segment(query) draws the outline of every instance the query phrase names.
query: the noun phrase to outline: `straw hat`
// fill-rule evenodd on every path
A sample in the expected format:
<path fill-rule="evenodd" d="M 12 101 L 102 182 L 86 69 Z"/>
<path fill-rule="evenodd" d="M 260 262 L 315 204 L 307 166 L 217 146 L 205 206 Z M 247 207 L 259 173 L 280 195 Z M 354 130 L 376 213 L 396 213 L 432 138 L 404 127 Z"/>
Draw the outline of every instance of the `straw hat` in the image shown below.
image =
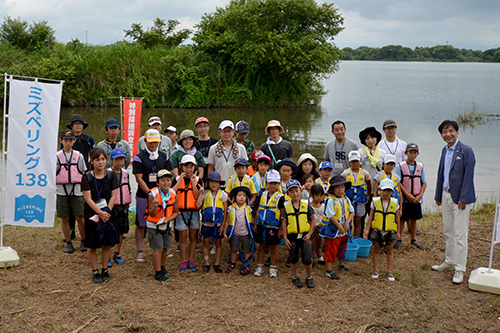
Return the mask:
<path fill-rule="evenodd" d="M 279 127 L 280 129 L 280 133 L 282 133 L 284 132 L 284 128 L 283 128 L 278 120 L 270 120 L 267 125 L 265 129 L 265 133 L 268 134 L 268 129 L 271 127 Z"/>

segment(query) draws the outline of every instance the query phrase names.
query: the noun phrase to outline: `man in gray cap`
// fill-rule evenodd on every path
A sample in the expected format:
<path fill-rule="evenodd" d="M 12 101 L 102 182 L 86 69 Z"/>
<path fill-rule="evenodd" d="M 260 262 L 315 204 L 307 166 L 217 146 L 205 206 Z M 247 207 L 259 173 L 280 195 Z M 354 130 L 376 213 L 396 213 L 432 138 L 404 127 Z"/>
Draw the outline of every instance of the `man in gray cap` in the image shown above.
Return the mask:
<path fill-rule="evenodd" d="M 171 145 L 170 153 L 172 154 L 176 151 L 179 150 L 180 146 L 177 142 L 178 134 L 177 128 L 171 125 L 167 127 L 164 132 L 171 142 L 172 147 Z"/>
<path fill-rule="evenodd" d="M 163 152 L 170 157 L 171 155 L 172 142 L 171 142 L 170 138 L 164 135 L 160 134 L 161 140 L 158 150 Z M 148 121 L 148 129 L 155 129 L 161 133 L 162 123 L 160 117 L 156 116 L 151 116 Z M 146 148 L 146 143 L 144 137 L 145 136 L 141 136 L 138 142 L 138 152 L 139 152 Z"/>
<path fill-rule="evenodd" d="M 242 120 L 238 122 L 237 122 L 235 126 L 235 131 L 236 133 L 235 138 L 238 143 L 242 144 L 246 148 L 247 156 L 250 156 L 255 149 L 255 145 L 251 140 L 247 139 L 248 133 L 249 135 L 250 129 L 249 125 L 246 121 Z"/>
<path fill-rule="evenodd" d="M 396 136 L 397 126 L 396 122 L 392 119 L 384 120 L 383 126 L 383 130 L 386 135 L 384 139 L 380 141 L 378 145 L 380 149 L 384 150 L 388 154 L 394 155 L 396 158 L 396 165 L 407 159 L 405 153 L 407 144 L 405 141 L 401 140 Z"/>

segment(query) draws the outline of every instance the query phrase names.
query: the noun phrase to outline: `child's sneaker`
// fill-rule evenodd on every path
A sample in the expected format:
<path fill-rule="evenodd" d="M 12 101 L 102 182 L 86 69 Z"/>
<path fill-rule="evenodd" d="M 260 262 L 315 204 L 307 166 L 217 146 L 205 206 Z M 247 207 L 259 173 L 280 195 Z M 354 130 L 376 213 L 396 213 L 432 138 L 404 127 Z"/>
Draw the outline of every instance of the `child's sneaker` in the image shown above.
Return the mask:
<path fill-rule="evenodd" d="M 208 264 L 204 264 L 202 267 L 203 272 L 208 273 L 210 270 L 210 265 Z"/>
<path fill-rule="evenodd" d="M 120 255 L 118 254 L 117 256 L 116 253 L 113 257 L 113 259 L 115 262 L 115 263 L 119 264 L 124 263 L 124 261 Z"/>
<path fill-rule="evenodd" d="M 392 281 L 391 282 L 395 281 L 395 277 L 394 276 L 391 272 L 387 272 L 387 277 L 388 281 Z"/>
<path fill-rule="evenodd" d="M 306 284 L 308 288 L 314 288 L 315 286 L 313 279 L 310 275 L 309 277 L 306 278 Z"/>
<path fill-rule="evenodd" d="M 94 273 L 93 271 L 93 281 L 96 283 L 100 283 L 104 282 L 101 275 L 97 269 Z"/>
<path fill-rule="evenodd" d="M 325 270 L 325 275 L 331 279 L 339 279 L 339 277 L 331 270 L 327 270 L 326 272 Z"/>
<path fill-rule="evenodd" d="M 163 283 L 164 282 L 169 282 L 170 280 L 171 279 L 164 275 L 155 275 L 154 278 L 155 281 L 158 281 Z"/>
<path fill-rule="evenodd" d="M 417 243 L 415 239 L 412 239 L 411 241 L 411 245 L 412 245 L 418 248 L 419 249 L 423 249 L 423 246 Z"/>
<path fill-rule="evenodd" d="M 143 251 L 137 251 L 136 257 L 135 260 L 139 262 L 144 262 L 144 255 Z"/>
<path fill-rule="evenodd" d="M 161 271 L 160 269 L 161 274 L 166 276 L 169 277 L 171 276 L 171 273 L 167 271 L 165 267 L 163 266 L 161 266 Z"/>
<path fill-rule="evenodd" d="M 181 261 L 180 268 L 180 272 L 183 272 L 187 270 L 187 263 L 185 261 Z"/>
<path fill-rule="evenodd" d="M 74 252 L 74 248 L 72 242 L 71 242 L 67 243 L 67 244 L 64 250 L 64 253 L 68 253 L 69 254 Z"/>
<path fill-rule="evenodd" d="M 257 267 L 256 271 L 254 272 L 254 276 L 258 276 L 260 277 L 263 273 L 264 272 L 262 267 Z"/>
<path fill-rule="evenodd" d="M 210 252 L 210 254 L 214 255 L 215 253 L 216 255 L 216 246 L 214 245 Z"/>
<path fill-rule="evenodd" d="M 374 271 L 371 276 L 373 279 L 378 279 L 379 277 L 379 273 L 378 271 Z"/>
<path fill-rule="evenodd" d="M 218 273 L 222 273 L 222 270 L 220 264 L 215 265 L 213 267 L 215 272 Z"/>
<path fill-rule="evenodd" d="M 248 275 L 251 271 L 250 267 L 248 266 L 245 268 L 241 268 L 240 270 L 240 274 L 243 275 Z"/>
<path fill-rule="evenodd" d="M 272 278 L 276 278 L 277 276 L 278 271 L 277 270 L 276 268 L 270 268 L 269 273 L 270 277 Z"/>
<path fill-rule="evenodd" d="M 110 259 L 107 265 L 108 268 L 112 267 L 112 264 L 111 259 Z"/>
<path fill-rule="evenodd" d="M 171 252 L 167 252 L 166 258 L 170 258 L 174 256 L 173 255 Z"/>
<path fill-rule="evenodd" d="M 349 271 L 352 269 L 350 269 L 344 265 L 338 265 L 338 269 L 340 270 Z"/>
<path fill-rule="evenodd" d="M 190 271 L 194 271 L 192 272 L 196 271 L 196 267 L 194 261 L 194 259 L 192 259 L 187 263 L 187 267 Z"/>
<path fill-rule="evenodd" d="M 294 285 L 298 288 L 302 288 L 303 286 L 303 284 L 298 276 L 296 276 L 292 278 L 292 281 Z"/>
<path fill-rule="evenodd" d="M 401 246 L 402 242 L 402 240 L 397 240 L 393 247 L 395 249 L 399 248 Z"/>
<path fill-rule="evenodd" d="M 318 259 L 318 264 L 321 265 L 325 265 L 325 262 L 323 256 L 319 258 Z"/>
<path fill-rule="evenodd" d="M 101 276 L 103 281 L 107 281 L 110 280 L 110 276 L 108 270 L 106 269 L 102 269 Z"/>
<path fill-rule="evenodd" d="M 228 274 L 230 273 L 234 270 L 235 266 L 234 264 L 231 264 L 226 271 L 227 275 Z"/>

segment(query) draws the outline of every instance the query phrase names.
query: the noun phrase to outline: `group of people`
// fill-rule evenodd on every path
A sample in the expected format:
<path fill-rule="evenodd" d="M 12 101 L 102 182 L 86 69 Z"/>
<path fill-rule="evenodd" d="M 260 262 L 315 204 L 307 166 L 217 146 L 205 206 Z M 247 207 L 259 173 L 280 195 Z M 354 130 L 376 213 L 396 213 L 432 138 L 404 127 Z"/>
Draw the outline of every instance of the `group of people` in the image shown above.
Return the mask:
<path fill-rule="evenodd" d="M 280 244 L 286 246 L 293 284 L 300 289 L 303 285 L 297 273 L 299 257 L 306 269 L 306 287 L 313 288 L 313 260 L 326 266 L 325 275 L 333 279 L 340 278 L 333 272 L 333 263 L 337 260 L 337 270 L 350 271 L 344 262 L 348 242 L 351 237 L 365 237 L 374 243 L 372 279 L 380 276 L 379 259 L 382 248 L 387 252 L 386 278 L 392 282 L 393 250 L 401 246 L 406 223 L 411 236 L 410 245 L 419 249 L 424 248 L 417 241 L 417 221 L 422 218 L 422 198 L 427 187 L 424 166 L 416 160 L 419 154 L 419 145 L 407 143 L 396 136 L 397 126 L 395 120 L 386 120 L 382 127 L 385 137 L 374 127 L 367 127 L 358 134 L 361 145 L 346 137 L 346 124 L 339 120 L 332 124 L 332 132 L 335 138 L 326 145 L 324 159 L 321 163 L 310 153 L 302 153 L 295 164 L 292 144 L 280 136 L 285 130 L 278 120 L 270 120 L 265 129 L 268 139 L 258 148 L 247 138 L 251 128 L 246 121 L 223 120 L 218 127 L 219 139 L 208 136 L 210 123 L 206 117 L 197 118 L 194 125 L 198 135 L 188 128 L 179 134 L 174 126 L 168 126 L 162 136 L 162 120 L 157 116 L 149 118 L 147 131 L 138 143 L 139 154 L 132 157 L 128 143 L 120 138 L 120 125 L 116 119 L 108 119 L 105 128 L 108 137 L 94 146 L 94 139 L 82 132 L 88 126 L 81 115 L 74 115 L 61 136 L 61 149 L 57 154 L 57 212 L 66 242 L 65 253 L 74 252 L 71 222 L 76 218 L 81 239 L 81 250 L 86 251 L 95 283 L 109 280 L 108 266 L 125 262 L 120 253 L 123 237 L 129 230 L 128 212 L 132 197 L 127 167 L 132 160 L 132 172 L 137 182 L 136 203 L 135 238 L 137 249 L 135 261 L 144 261 L 144 238 L 148 237 L 150 247 L 153 251 L 154 279 L 161 282 L 169 282 L 171 274 L 164 268 L 173 238 L 177 241 L 180 254 L 179 271 L 196 271 L 195 254 L 197 240 L 201 235 L 203 256 L 202 271 L 221 273 L 222 238 L 229 243 L 226 274 L 235 270 L 237 260 L 241 260 L 240 275 L 251 274 L 250 261 L 258 244 L 257 266 L 253 275 L 262 276 L 265 266 L 269 266 L 269 277 L 277 277 L 277 251 Z M 475 199 L 473 177 L 475 161 L 472 149 L 457 140 L 459 130 L 457 122 L 446 120 L 439 126 L 439 131 L 447 146 L 443 149 L 436 188 L 436 203 L 443 206 L 443 231 L 446 241 L 445 261 L 431 268 L 438 271 L 454 269 L 453 283 L 463 283 L 467 254 L 468 212 Z M 96 249 L 102 247 L 102 270 L 98 270 Z M 212 266 L 210 262 L 210 252 L 216 255 Z"/>

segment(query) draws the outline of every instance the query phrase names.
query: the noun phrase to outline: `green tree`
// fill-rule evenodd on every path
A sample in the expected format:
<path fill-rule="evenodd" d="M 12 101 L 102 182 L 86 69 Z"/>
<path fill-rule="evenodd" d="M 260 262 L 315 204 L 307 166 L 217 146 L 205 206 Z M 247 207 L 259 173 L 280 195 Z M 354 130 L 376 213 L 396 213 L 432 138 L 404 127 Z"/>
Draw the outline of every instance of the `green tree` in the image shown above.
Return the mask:
<path fill-rule="evenodd" d="M 49 26 L 47 21 L 34 22 L 30 25 L 27 21 L 21 19 L 20 17 L 13 19 L 9 16 L 6 16 L 3 23 L 0 27 L 0 43 L 7 43 L 22 49 L 26 49 L 30 51 L 46 47 L 52 47 L 56 41 L 55 36 L 55 31 Z"/>
<path fill-rule="evenodd" d="M 180 23 L 179 21 L 170 19 L 166 22 L 164 19 L 156 18 L 152 24 L 154 25 L 145 31 L 140 23 L 133 23 L 130 30 L 124 30 L 126 37 L 132 38 L 135 43 L 141 44 L 147 47 L 161 46 L 172 47 L 178 46 L 190 36 L 191 30 L 187 29 L 183 29 L 177 32 L 174 31 Z"/>

